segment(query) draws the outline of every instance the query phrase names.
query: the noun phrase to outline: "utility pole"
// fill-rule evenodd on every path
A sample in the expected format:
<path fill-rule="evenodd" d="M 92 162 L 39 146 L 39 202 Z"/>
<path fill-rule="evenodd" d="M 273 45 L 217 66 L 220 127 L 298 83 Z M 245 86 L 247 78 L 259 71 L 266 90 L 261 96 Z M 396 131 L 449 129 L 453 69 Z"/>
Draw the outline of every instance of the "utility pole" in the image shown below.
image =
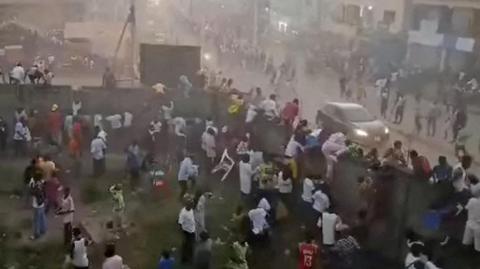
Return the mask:
<path fill-rule="evenodd" d="M 256 46 L 258 45 L 258 28 L 259 16 L 258 12 L 259 0 L 254 0 L 253 3 L 254 4 L 253 11 L 254 18 L 253 23 L 254 24 L 253 27 L 253 45 Z"/>
<path fill-rule="evenodd" d="M 130 27 L 131 35 L 131 67 L 132 85 L 133 87 L 133 83 L 136 77 L 136 67 L 135 69 L 136 63 L 136 51 L 137 45 L 136 47 L 137 41 L 136 20 L 136 10 L 135 1 L 137 0 L 131 0 L 131 8 L 130 6 L 131 19 L 130 23 L 131 23 Z"/>

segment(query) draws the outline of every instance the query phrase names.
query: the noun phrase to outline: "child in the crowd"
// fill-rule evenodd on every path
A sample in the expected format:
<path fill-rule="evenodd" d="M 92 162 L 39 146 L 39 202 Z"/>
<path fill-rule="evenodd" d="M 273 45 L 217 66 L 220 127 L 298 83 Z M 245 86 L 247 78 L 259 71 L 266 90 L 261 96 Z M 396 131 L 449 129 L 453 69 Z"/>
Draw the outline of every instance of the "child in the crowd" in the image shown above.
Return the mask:
<path fill-rule="evenodd" d="M 169 250 L 164 250 L 162 253 L 162 255 L 158 264 L 157 269 L 173 269 L 175 264 L 173 257 L 172 258 Z"/>
<path fill-rule="evenodd" d="M 115 228 L 118 231 L 123 230 L 125 221 L 125 204 L 122 185 L 120 184 L 116 184 L 112 186 L 111 186 L 109 190 L 112 195 L 113 201 L 113 221 Z"/>

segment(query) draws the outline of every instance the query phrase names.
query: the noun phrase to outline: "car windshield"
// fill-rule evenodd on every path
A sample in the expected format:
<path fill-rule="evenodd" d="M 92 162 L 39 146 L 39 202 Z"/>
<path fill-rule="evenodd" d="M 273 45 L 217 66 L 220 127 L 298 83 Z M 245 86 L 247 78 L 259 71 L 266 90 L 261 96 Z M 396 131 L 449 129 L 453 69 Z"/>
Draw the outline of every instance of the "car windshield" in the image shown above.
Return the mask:
<path fill-rule="evenodd" d="M 365 108 L 361 107 L 346 107 L 341 109 L 346 119 L 352 122 L 365 122 L 372 121 L 375 119 L 374 118 Z"/>

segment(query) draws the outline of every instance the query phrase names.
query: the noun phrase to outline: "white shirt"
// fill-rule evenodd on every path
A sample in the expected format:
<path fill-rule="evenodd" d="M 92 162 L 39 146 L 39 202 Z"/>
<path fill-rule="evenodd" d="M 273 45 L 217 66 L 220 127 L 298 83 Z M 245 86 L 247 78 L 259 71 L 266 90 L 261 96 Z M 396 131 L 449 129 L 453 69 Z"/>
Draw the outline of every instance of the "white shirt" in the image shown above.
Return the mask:
<path fill-rule="evenodd" d="M 198 170 L 195 165 L 193 165 L 191 158 L 187 157 L 181 162 L 178 174 L 178 181 L 187 181 L 190 177 L 195 176 L 198 172 Z"/>
<path fill-rule="evenodd" d="M 201 144 L 202 149 L 206 152 L 207 157 L 212 158 L 216 156 L 215 146 L 215 137 L 212 135 L 206 132 L 205 131 L 202 135 L 201 140 L 202 143 Z"/>
<path fill-rule="evenodd" d="M 341 133 L 333 133 L 329 138 L 322 146 L 322 152 L 325 156 L 327 158 L 336 162 L 337 161 L 337 157 L 343 153 L 348 150 L 348 148 L 345 144 L 345 140 L 346 140 L 345 136 Z"/>
<path fill-rule="evenodd" d="M 75 207 L 73 199 L 71 195 L 70 195 L 66 198 L 62 197 L 61 203 L 61 207 L 62 211 L 72 211 L 71 213 L 64 214 L 63 217 L 63 223 L 73 223 L 73 220 Z"/>
<path fill-rule="evenodd" d="M 456 191 L 459 192 L 467 188 L 466 181 L 467 174 L 466 170 L 462 167 L 461 163 L 460 163 L 456 165 L 453 170 L 452 183 L 453 186 Z"/>
<path fill-rule="evenodd" d="M 115 255 L 112 257 L 106 258 L 103 263 L 102 268 L 103 269 L 122 269 L 123 267 L 123 260 L 120 256 L 116 255 Z"/>
<path fill-rule="evenodd" d="M 76 267 L 88 267 L 89 265 L 89 261 L 87 255 L 87 251 L 86 242 L 84 238 L 81 238 L 81 239 L 73 241 L 73 252 L 72 265 Z"/>
<path fill-rule="evenodd" d="M 20 81 L 21 82 L 23 82 L 25 77 L 25 71 L 23 67 L 21 66 L 16 66 L 12 69 L 11 73 L 11 77 L 12 77 Z"/>
<path fill-rule="evenodd" d="M 479 197 L 480 195 L 480 183 L 476 183 L 478 184 L 471 184 L 470 189 L 471 193 L 473 197 Z"/>
<path fill-rule="evenodd" d="M 338 219 L 339 218 L 337 214 L 324 212 L 320 218 L 318 219 L 317 226 L 322 229 L 322 233 L 323 243 L 325 245 L 333 245 L 335 242 L 335 238 L 336 226 Z"/>
<path fill-rule="evenodd" d="M 284 179 L 283 174 L 283 172 L 279 172 L 278 177 L 278 192 L 284 194 L 291 193 L 293 189 L 292 180 L 289 178 Z"/>
<path fill-rule="evenodd" d="M 476 225 L 480 226 L 480 199 L 478 198 L 470 198 L 466 206 L 465 207 L 468 211 L 468 222 L 472 223 L 473 224 L 478 224 Z"/>
<path fill-rule="evenodd" d="M 254 172 L 250 163 L 246 163 L 242 161 L 240 161 L 239 166 L 240 190 L 243 194 L 250 194 L 251 191 L 252 179 Z"/>
<path fill-rule="evenodd" d="M 271 210 L 271 206 L 267 199 L 266 198 L 262 198 L 259 202 L 257 207 L 260 208 L 262 208 L 267 212 Z"/>
<path fill-rule="evenodd" d="M 317 190 L 313 195 L 312 197 L 314 202 L 313 203 L 313 207 L 316 211 L 320 212 L 324 212 L 330 205 L 330 201 L 327 195 L 322 192 L 321 190 Z"/>
<path fill-rule="evenodd" d="M 260 107 L 264 110 L 264 114 L 269 117 L 275 117 L 279 114 L 277 109 L 277 105 L 275 101 L 271 99 L 266 99 L 261 103 Z"/>
<path fill-rule="evenodd" d="M 64 128 L 66 132 L 70 135 L 71 135 L 71 133 L 73 126 L 73 117 L 72 115 L 68 115 L 65 117 L 64 124 Z"/>
<path fill-rule="evenodd" d="M 114 114 L 116 115 L 107 116 L 105 119 L 110 122 L 112 130 L 113 129 L 118 129 L 122 127 L 122 116 L 119 114 Z"/>
<path fill-rule="evenodd" d="M 303 151 L 303 147 L 299 142 L 294 139 L 294 136 L 292 136 L 287 145 L 285 151 L 284 155 L 290 157 L 296 157 L 300 151 Z"/>
<path fill-rule="evenodd" d="M 251 123 L 255 118 L 258 113 L 257 114 L 256 108 L 251 106 L 247 111 L 246 116 L 245 122 L 247 123 Z"/>
<path fill-rule="evenodd" d="M 102 115 L 98 114 L 95 114 L 94 117 L 94 124 L 92 125 L 97 126 L 99 126 L 102 130 L 103 128 L 102 119 L 103 119 Z"/>
<path fill-rule="evenodd" d="M 413 269 L 413 268 L 412 264 L 417 261 L 420 260 L 420 257 L 414 257 L 412 253 L 409 252 L 406 257 L 405 260 L 405 267 L 409 269 Z"/>
<path fill-rule="evenodd" d="M 170 120 L 172 119 L 172 115 L 171 115 L 174 108 L 174 106 L 173 102 L 170 102 L 170 106 L 168 106 L 162 105 L 163 116 L 165 120 Z"/>
<path fill-rule="evenodd" d="M 104 152 L 106 149 L 107 148 L 105 143 L 104 140 L 98 137 L 94 139 L 93 139 L 91 143 L 91 150 L 92 158 L 96 160 L 99 160 L 104 158 L 105 157 L 105 153 Z"/>
<path fill-rule="evenodd" d="M 185 136 L 184 131 L 184 130 L 186 127 L 186 122 L 184 118 L 180 117 L 177 117 L 173 119 L 173 121 L 175 133 L 178 136 Z"/>
<path fill-rule="evenodd" d="M 132 126 L 133 118 L 133 114 L 129 112 L 124 112 L 124 118 L 123 127 L 128 127 Z"/>
<path fill-rule="evenodd" d="M 195 233 L 195 220 L 194 213 L 193 209 L 187 210 L 186 208 L 182 208 L 182 209 L 179 214 L 178 223 L 179 224 L 181 225 L 182 230 L 187 232 L 190 233 Z"/>
<path fill-rule="evenodd" d="M 82 102 L 80 101 L 76 102 L 73 102 L 72 104 L 72 108 L 73 114 L 74 116 L 78 115 L 79 110 L 82 108 Z"/>
<path fill-rule="evenodd" d="M 15 125 L 15 132 L 13 136 L 13 139 L 16 140 L 27 140 L 27 132 L 26 128 L 22 123 L 18 121 Z"/>
<path fill-rule="evenodd" d="M 251 231 L 255 234 L 259 234 L 261 233 L 265 230 L 264 229 L 268 227 L 268 224 L 266 220 L 267 212 L 262 208 L 258 208 L 248 211 L 248 215 L 253 227 Z"/>
<path fill-rule="evenodd" d="M 303 184 L 303 188 L 302 199 L 306 202 L 312 203 L 313 199 L 313 192 L 315 187 L 313 182 L 311 179 L 307 178 L 305 178 Z"/>

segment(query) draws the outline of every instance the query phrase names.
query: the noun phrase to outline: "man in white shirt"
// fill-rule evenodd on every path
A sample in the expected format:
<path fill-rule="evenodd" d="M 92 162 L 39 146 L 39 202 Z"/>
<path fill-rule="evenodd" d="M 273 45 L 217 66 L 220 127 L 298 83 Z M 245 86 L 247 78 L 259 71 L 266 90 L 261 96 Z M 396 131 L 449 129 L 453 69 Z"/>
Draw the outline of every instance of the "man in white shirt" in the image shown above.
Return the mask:
<path fill-rule="evenodd" d="M 10 76 L 10 80 L 11 78 L 10 84 L 23 84 L 25 79 L 25 71 L 21 63 L 18 63 L 11 71 Z M 12 80 L 13 78 L 13 82 Z"/>
<path fill-rule="evenodd" d="M 284 155 L 290 158 L 296 158 L 299 153 L 303 151 L 303 147 L 295 138 L 295 136 L 292 136 L 289 141 L 285 149 L 285 151 Z"/>
<path fill-rule="evenodd" d="M 324 245 L 331 246 L 335 244 L 336 240 L 335 235 L 337 231 L 345 230 L 348 226 L 342 223 L 341 219 L 336 213 L 332 212 L 323 212 L 319 218 L 317 222 L 317 227 L 322 228 L 322 239 Z"/>
<path fill-rule="evenodd" d="M 471 156 L 467 155 L 466 155 L 462 157 L 461 162 L 454 167 L 453 171 L 452 180 L 452 184 L 456 192 L 461 192 L 466 189 L 468 188 L 467 179 L 467 172 L 471 165 L 472 161 L 472 160 Z"/>
<path fill-rule="evenodd" d="M 242 199 L 243 199 L 245 203 L 247 199 L 251 192 L 252 182 L 252 178 L 254 174 L 254 171 L 250 163 L 250 156 L 248 155 L 242 155 L 241 161 L 239 163 L 239 171 L 240 187 L 240 191 Z"/>
<path fill-rule="evenodd" d="M 178 137 L 185 137 L 186 120 L 184 118 L 180 117 L 176 117 L 173 119 L 174 131 L 175 135 Z"/>
<path fill-rule="evenodd" d="M 325 212 L 330 206 L 330 202 L 329 198 L 323 191 L 319 189 L 313 194 L 312 199 L 313 197 L 313 209 L 318 212 L 321 213 Z"/>
<path fill-rule="evenodd" d="M 303 185 L 303 190 L 302 197 L 303 201 L 307 202 L 308 203 L 312 203 L 313 201 L 313 192 L 315 188 L 315 186 L 313 182 L 310 178 L 306 177 L 304 180 Z"/>
<path fill-rule="evenodd" d="M 254 105 L 250 105 L 247 111 L 246 115 L 245 122 L 247 125 L 253 122 L 258 113 L 257 110 L 257 109 Z"/>
<path fill-rule="evenodd" d="M 271 120 L 278 117 L 279 115 L 278 107 L 276 101 L 276 96 L 275 94 L 271 94 L 269 98 L 269 99 L 264 100 L 260 105 L 264 112 L 264 116 L 269 120 Z"/>
<path fill-rule="evenodd" d="M 104 173 L 106 169 L 105 164 L 105 153 L 107 148 L 106 144 L 102 138 L 98 136 L 92 140 L 90 150 L 92 156 L 93 164 L 93 175 L 96 177 L 100 176 Z"/>
<path fill-rule="evenodd" d="M 70 193 L 70 188 L 66 187 L 64 190 L 64 194 L 61 200 L 60 209 L 60 211 L 56 214 L 61 215 L 63 215 L 64 233 L 64 244 L 67 245 L 71 243 L 72 237 L 72 226 L 75 208 L 74 202 L 72 197 Z"/>
<path fill-rule="evenodd" d="M 248 214 L 250 220 L 252 225 L 252 231 L 253 235 L 258 236 L 264 235 L 269 226 L 266 217 L 267 217 L 267 213 L 265 209 L 261 208 L 256 208 L 249 211 Z"/>
<path fill-rule="evenodd" d="M 169 106 L 163 105 L 162 106 L 163 119 L 170 121 L 172 119 L 172 115 L 174 107 L 174 105 L 173 101 L 170 101 Z"/>
<path fill-rule="evenodd" d="M 195 220 L 193 208 L 191 200 L 185 206 L 179 213 L 178 224 L 179 224 L 183 234 L 183 239 L 182 248 L 181 259 L 183 263 L 188 263 L 192 261 L 194 251 L 195 239 Z"/>
<path fill-rule="evenodd" d="M 326 173 L 326 179 L 330 181 L 333 180 L 334 168 L 335 163 L 337 162 L 337 158 L 342 154 L 348 150 L 348 148 L 345 143 L 346 141 L 346 136 L 342 133 L 338 132 L 331 135 L 327 141 L 323 144 L 321 149 L 326 161 L 327 166 Z"/>
<path fill-rule="evenodd" d="M 15 125 L 13 139 L 15 156 L 17 156 L 24 155 L 26 152 L 26 148 L 28 140 L 28 128 L 26 125 L 24 118 L 19 118 L 21 119 L 17 121 Z"/>
<path fill-rule="evenodd" d="M 124 266 L 122 257 L 118 255 L 116 255 L 115 245 L 111 244 L 107 244 L 109 245 L 106 245 L 105 258 L 104 263 L 103 261 L 102 269 L 123 269 L 123 265 Z"/>
<path fill-rule="evenodd" d="M 475 197 L 470 199 L 465 207 L 468 212 L 468 219 L 466 223 L 463 239 L 463 245 L 474 245 L 474 249 L 480 253 L 480 198 Z"/>
<path fill-rule="evenodd" d="M 193 156 L 191 155 L 187 155 L 184 159 L 180 164 L 180 165 L 177 178 L 181 189 L 180 198 L 182 199 L 187 191 L 188 187 L 188 181 L 192 181 L 191 182 L 193 188 L 195 184 L 195 178 L 198 174 L 198 166 L 194 165 L 193 162 Z"/>

